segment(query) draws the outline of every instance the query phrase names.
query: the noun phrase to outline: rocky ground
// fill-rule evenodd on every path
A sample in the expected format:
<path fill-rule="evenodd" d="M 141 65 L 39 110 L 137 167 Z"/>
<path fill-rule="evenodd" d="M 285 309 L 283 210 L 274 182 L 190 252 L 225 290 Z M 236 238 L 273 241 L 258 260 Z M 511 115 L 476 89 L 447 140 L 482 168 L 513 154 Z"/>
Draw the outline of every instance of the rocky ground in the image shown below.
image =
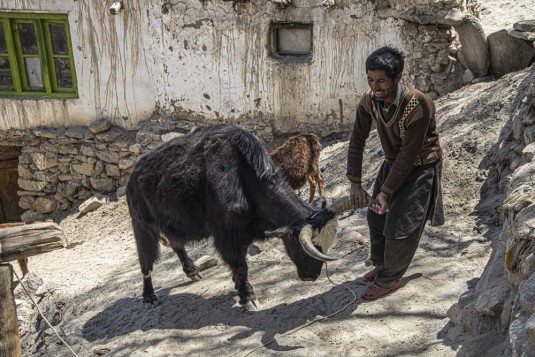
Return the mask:
<path fill-rule="evenodd" d="M 350 211 L 340 218 L 339 236 L 332 252 L 342 258 L 327 265 L 321 277 L 314 283 L 300 281 L 280 239 L 274 238 L 255 245 L 249 252 L 250 277 L 262 305 L 258 312 L 245 313 L 235 305 L 236 299 L 229 271 L 222 263 L 202 272 L 203 280 L 193 284 L 183 273 L 176 255 L 168 248 L 162 247 L 162 259 L 155 267 L 153 278 L 161 306 L 145 311 L 140 297 L 142 284 L 128 211 L 123 197 L 81 217 L 74 211 L 60 222 L 69 242 L 69 248 L 30 258 L 29 267 L 32 272 L 26 279 L 38 292 L 45 313 L 79 356 L 311 356 L 454 356 L 470 339 L 455 344 L 445 337 L 449 326 L 446 312 L 459 297 L 476 284 L 488 260 L 492 242 L 500 233 L 500 215 L 503 192 L 500 182 L 508 173 L 499 171 L 500 149 L 506 142 L 510 131 L 511 104 L 527 71 L 523 71 L 497 80 L 472 84 L 436 100 L 438 125 L 445 154 L 443 186 L 447 219 L 445 226 L 426 228 L 419 250 L 406 276 L 407 284 L 395 293 L 377 301 L 364 303 L 358 296 L 367 287 L 356 279 L 367 271 L 368 235 L 364 210 Z M 70 355 L 26 301 L 19 284 L 16 290 L 22 324 L 24 354 L 28 356 L 66 356 Z M 322 163 L 325 173 L 327 197 L 332 198 L 347 194 L 349 184 L 344 176 L 348 134 L 323 139 Z M 492 19 L 485 30 L 499 26 L 509 29 L 517 19 L 511 13 L 518 10 L 523 17 L 532 0 L 510 1 L 508 8 L 499 1 L 482 1 L 482 18 Z M 374 175 L 382 160 L 377 135 L 372 133 L 367 148 L 365 185 L 370 191 Z M 215 253 L 209 242 L 188 249 L 193 259 Z"/>

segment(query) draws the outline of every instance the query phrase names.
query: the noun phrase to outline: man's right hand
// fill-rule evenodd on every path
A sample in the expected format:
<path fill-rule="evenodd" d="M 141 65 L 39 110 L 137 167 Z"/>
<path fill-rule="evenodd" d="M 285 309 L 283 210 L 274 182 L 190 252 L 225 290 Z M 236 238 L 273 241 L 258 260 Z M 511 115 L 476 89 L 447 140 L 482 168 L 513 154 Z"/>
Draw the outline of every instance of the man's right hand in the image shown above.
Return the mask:
<path fill-rule="evenodd" d="M 357 208 L 362 208 L 367 207 L 368 203 L 368 198 L 369 196 L 367 192 L 362 188 L 361 184 L 355 183 L 351 183 L 350 197 L 352 205 Z"/>

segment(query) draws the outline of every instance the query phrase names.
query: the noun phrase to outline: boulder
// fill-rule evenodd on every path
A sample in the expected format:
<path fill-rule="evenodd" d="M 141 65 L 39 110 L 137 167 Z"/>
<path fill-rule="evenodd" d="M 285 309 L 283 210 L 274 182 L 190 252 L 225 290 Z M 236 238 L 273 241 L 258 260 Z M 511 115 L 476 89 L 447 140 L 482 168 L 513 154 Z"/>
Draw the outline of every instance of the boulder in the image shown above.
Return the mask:
<path fill-rule="evenodd" d="M 80 214 L 80 216 L 89 212 L 93 211 L 106 204 L 109 202 L 109 197 L 104 195 L 99 195 L 97 194 L 84 202 L 79 206 L 78 210 Z"/>
<path fill-rule="evenodd" d="M 514 30 L 509 30 L 508 33 L 511 36 L 520 39 L 528 41 L 533 42 L 535 41 L 535 32 L 525 32 Z"/>
<path fill-rule="evenodd" d="M 485 76 L 488 72 L 490 61 L 490 57 L 488 49 L 488 43 L 483 29 L 475 17 L 468 14 L 459 25 L 455 25 L 454 27 L 459 36 L 459 40 L 461 44 L 462 51 L 465 62 L 468 67 L 476 77 L 480 77 Z"/>
<path fill-rule="evenodd" d="M 490 50 L 491 73 L 498 78 L 508 73 L 517 71 L 525 68 L 528 66 L 535 55 L 535 49 L 526 41 L 510 36 L 507 30 L 500 30 L 500 31 L 493 33 L 488 36 L 489 52 Z M 513 56 L 510 54 L 516 54 Z"/>
<path fill-rule="evenodd" d="M 89 129 L 93 134 L 98 134 L 106 131 L 110 129 L 111 127 L 111 123 L 109 119 L 105 118 L 102 118 L 90 124 Z"/>
<path fill-rule="evenodd" d="M 513 24 L 513 29 L 518 31 L 525 32 L 535 32 L 535 20 L 527 20 L 523 21 L 520 21 Z"/>
<path fill-rule="evenodd" d="M 218 259 L 214 257 L 208 255 L 204 255 L 194 262 L 195 266 L 201 271 L 208 269 L 214 266 L 218 265 Z"/>

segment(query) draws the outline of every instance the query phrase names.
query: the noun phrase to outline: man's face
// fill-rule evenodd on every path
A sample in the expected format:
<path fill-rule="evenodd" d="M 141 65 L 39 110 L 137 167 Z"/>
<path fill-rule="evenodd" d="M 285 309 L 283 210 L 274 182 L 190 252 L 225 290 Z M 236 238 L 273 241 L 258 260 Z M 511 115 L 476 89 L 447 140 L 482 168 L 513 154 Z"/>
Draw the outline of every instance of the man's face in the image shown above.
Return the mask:
<path fill-rule="evenodd" d="M 385 101 L 391 103 L 395 100 L 397 93 L 397 85 L 400 81 L 401 75 L 398 75 L 393 81 L 384 70 L 369 70 L 367 73 L 367 78 L 369 87 L 371 88 L 374 94 L 376 99 L 380 101 Z"/>

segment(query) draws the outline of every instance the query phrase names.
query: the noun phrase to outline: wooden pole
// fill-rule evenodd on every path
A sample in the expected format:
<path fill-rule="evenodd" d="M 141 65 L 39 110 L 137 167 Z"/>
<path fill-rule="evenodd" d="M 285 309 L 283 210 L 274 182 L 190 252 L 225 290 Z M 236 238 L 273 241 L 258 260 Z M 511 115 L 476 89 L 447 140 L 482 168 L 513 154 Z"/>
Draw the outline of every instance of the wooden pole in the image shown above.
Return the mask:
<path fill-rule="evenodd" d="M 31 256 L 48 252 L 57 249 L 64 248 L 68 245 L 65 236 L 60 226 L 55 223 L 49 222 L 38 223 L 8 227 L 0 229 L 0 262 L 21 259 Z"/>
<path fill-rule="evenodd" d="M 18 321 L 17 323 L 16 307 L 13 294 L 13 289 L 12 285 L 13 281 L 13 267 L 9 264 L 0 264 L 0 356 L 21 357 L 21 350 Z"/>

